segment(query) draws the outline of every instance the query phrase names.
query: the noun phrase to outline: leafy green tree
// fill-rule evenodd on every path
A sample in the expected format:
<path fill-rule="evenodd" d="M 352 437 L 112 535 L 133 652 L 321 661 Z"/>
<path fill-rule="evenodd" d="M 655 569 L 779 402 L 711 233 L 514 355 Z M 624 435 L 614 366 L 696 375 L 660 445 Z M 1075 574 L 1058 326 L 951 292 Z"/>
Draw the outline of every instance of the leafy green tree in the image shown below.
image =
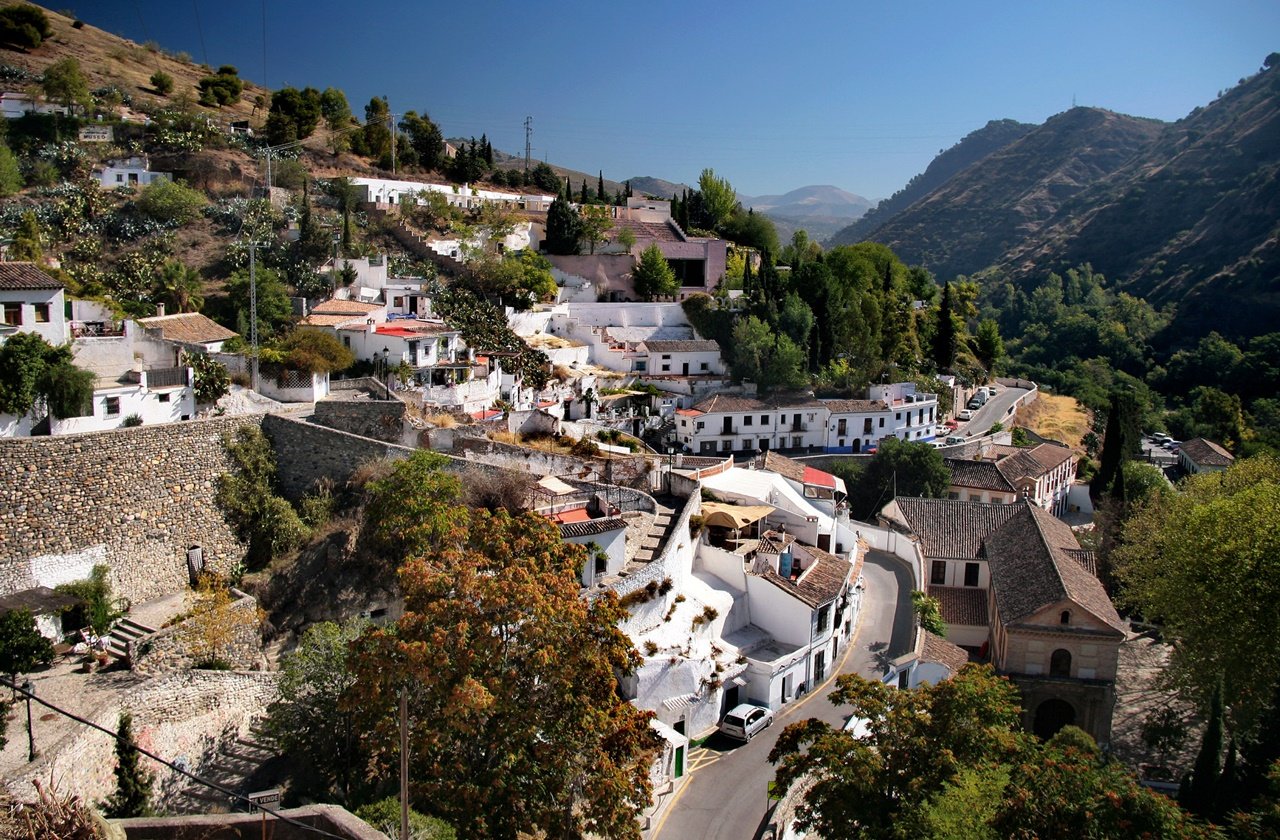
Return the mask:
<path fill-rule="evenodd" d="M 551 272 L 551 263 L 542 256 L 530 251 L 523 251 L 516 253 L 509 253 L 499 258 L 487 259 L 473 264 L 473 279 L 479 292 L 483 295 L 496 297 L 518 310 L 526 310 L 534 303 L 554 300 L 558 288 Z"/>
<path fill-rule="evenodd" d="M 1135 460 L 1125 462 L 1119 475 L 1123 475 L 1126 501 L 1130 505 L 1141 503 L 1156 495 L 1172 493 L 1173 489 L 1162 470 L 1155 465 Z"/>
<path fill-rule="evenodd" d="M 792 292 L 784 299 L 778 322 L 779 329 L 793 341 L 797 346 L 806 347 L 814 324 L 814 315 L 812 309 L 796 293 Z"/>
<path fill-rule="evenodd" d="M 752 248 L 762 252 L 776 253 L 779 246 L 777 230 L 773 222 L 767 215 L 750 210 L 744 211 L 738 206 L 717 231 L 727 239 L 742 246 Z"/>
<path fill-rule="evenodd" d="M 288 86 L 272 93 L 271 104 L 265 126 L 268 143 L 278 145 L 304 139 L 312 135 L 322 116 L 321 92 L 310 87 L 300 90 Z"/>
<path fill-rule="evenodd" d="M 36 333 L 19 332 L 13 335 L 0 346 L 0 413 L 21 416 L 27 414 L 40 402 L 49 398 L 51 388 L 63 368 L 74 368 L 72 361 L 73 356 L 69 347 L 53 347 Z"/>
<path fill-rule="evenodd" d="M 166 180 L 157 180 L 143 188 L 136 201 L 137 209 L 145 215 L 159 222 L 176 227 L 183 226 L 198 218 L 207 201 L 203 193 L 176 181 Z"/>
<path fill-rule="evenodd" d="M 580 242 L 582 237 L 581 218 L 572 208 L 568 199 L 558 194 L 548 210 L 546 233 L 543 245 L 547 252 L 554 255 L 571 255 L 580 253 Z"/>
<path fill-rule="evenodd" d="M 46 97 L 65 106 L 73 114 L 76 107 L 87 110 L 91 107 L 92 101 L 87 80 L 82 72 L 78 61 L 74 58 L 69 57 L 51 64 L 43 74 L 41 84 Z"/>
<path fill-rule="evenodd" d="M 246 426 L 227 436 L 223 441 L 235 470 L 218 476 L 215 500 L 239 538 L 248 544 L 246 559 L 251 566 L 258 567 L 302 543 L 309 532 L 288 502 L 276 494 L 276 460 L 269 441 L 258 426 Z"/>
<path fill-rule="evenodd" d="M 979 361 L 988 372 L 994 373 L 997 364 L 1004 355 L 1004 344 L 999 332 L 999 327 L 994 319 L 987 318 L 980 322 L 975 339 L 975 350 Z"/>
<path fill-rule="evenodd" d="M 703 208 L 709 220 L 709 227 L 718 231 L 730 217 L 737 205 L 736 193 L 729 181 L 716 175 L 713 169 L 707 168 L 702 171 L 699 178 L 699 190 Z"/>
<path fill-rule="evenodd" d="M 23 2 L 0 9 L 0 43 L 24 49 L 33 49 L 39 47 L 44 41 L 53 36 L 53 30 L 44 11 L 38 7 Z"/>
<path fill-rule="evenodd" d="M 85 416 L 92 414 L 92 399 L 97 376 L 91 371 L 77 367 L 68 361 L 63 361 L 46 367 L 40 386 L 50 414 L 57 419 Z"/>
<path fill-rule="evenodd" d="M 201 353 L 189 354 L 184 353 L 183 362 L 193 368 L 194 391 L 197 404 L 213 404 L 230 391 L 230 377 L 226 366 L 207 355 Z"/>
<path fill-rule="evenodd" d="M 0 198 L 6 198 L 15 194 L 23 188 L 23 181 L 17 159 L 7 145 L 0 143 Z"/>
<path fill-rule="evenodd" d="M 620 697 L 616 676 L 633 670 L 638 656 L 617 623 L 626 613 L 612 593 L 590 600 L 580 598 L 578 572 L 585 550 L 562 542 L 556 528 L 536 512 L 517 516 L 456 508 L 434 523 L 418 524 L 408 538 L 408 556 L 399 573 L 406 612 L 393 629 L 372 629 L 351 648 L 355 681 L 343 702 L 364 725 L 371 778 L 388 778 L 398 762 L 397 695 L 408 689 L 411 793 L 468 837 L 514 838 L 520 832 L 551 837 L 641 837 L 638 816 L 650 798 L 649 766 L 658 743 L 648 724 L 650 717 Z M 430 488 L 418 486 L 399 504 L 408 510 L 434 505 Z M 418 540 L 426 532 L 438 532 L 440 539 L 424 544 Z"/>
<path fill-rule="evenodd" d="M 282 362 L 287 368 L 315 373 L 331 373 L 345 370 L 355 363 L 354 354 L 331 333 L 300 327 L 293 330 L 281 340 L 277 349 L 283 357 Z"/>
<path fill-rule="evenodd" d="M 159 95 L 163 96 L 167 96 L 172 92 L 174 85 L 174 80 L 172 76 L 163 70 L 157 70 L 149 79 L 150 83 Z"/>
<path fill-rule="evenodd" d="M 274 269 L 258 268 L 256 272 L 258 327 L 261 336 L 268 338 L 280 332 L 293 321 L 294 315 L 287 289 Z M 250 273 L 247 268 L 231 274 L 226 286 L 231 305 L 243 318 L 247 326 L 250 309 Z"/>
<path fill-rule="evenodd" d="M 33 615 L 28 609 L 16 609 L 0 615 L 0 673 L 7 674 L 16 685 L 17 675 L 28 673 L 41 666 L 47 666 L 52 662 L 54 655 L 52 645 L 37 629 Z"/>
<path fill-rule="evenodd" d="M 1150 621 L 1160 624 L 1163 637 L 1174 644 L 1169 676 L 1187 699 L 1204 709 L 1220 677 L 1234 732 L 1249 732 L 1271 699 L 1273 687 L 1280 678 L 1280 650 L 1255 644 L 1255 639 L 1280 637 L 1280 543 L 1280 461 L 1266 454 L 1239 461 L 1223 473 L 1192 476 L 1182 484 L 1180 493 L 1152 496 L 1133 513 L 1123 527 L 1123 541 L 1111 558 L 1123 587 L 1123 600 Z"/>
<path fill-rule="evenodd" d="M 895 496 L 944 498 L 950 482 L 950 473 L 939 451 L 927 443 L 904 441 L 895 437 L 888 437 L 879 441 L 876 454 L 870 461 L 861 475 L 856 486 L 850 486 L 848 496 L 850 515 L 863 521 L 871 521 L 877 512 Z"/>
<path fill-rule="evenodd" d="M 757 383 L 763 389 L 776 387 L 792 388 L 804 385 L 807 381 L 804 352 L 786 335 L 777 333 L 762 320 L 752 315 L 737 321 L 732 330 L 733 371 L 736 378 Z"/>
<path fill-rule="evenodd" d="M 613 221 L 608 208 L 603 206 L 588 206 L 582 208 L 580 223 L 581 237 L 589 243 L 589 253 L 594 255 L 594 249 L 599 243 L 607 241 L 607 234 L 613 227 Z"/>
<path fill-rule="evenodd" d="M 529 173 L 530 180 L 533 185 L 547 193 L 559 193 L 561 189 L 561 181 L 554 169 L 544 162 L 538 162 Z"/>
<path fill-rule="evenodd" d="M 636 238 L 632 228 L 622 228 L 615 236 L 615 242 L 628 253 L 632 251 L 636 243 Z"/>
<path fill-rule="evenodd" d="M 416 153 L 419 165 L 427 169 L 435 170 L 440 168 L 444 159 L 444 138 L 439 128 L 425 112 L 420 116 L 414 111 L 407 111 L 399 124 L 400 129 L 406 133 L 410 144 Z"/>
<path fill-rule="evenodd" d="M 18 228 L 15 233 L 13 242 L 9 250 L 9 258 L 14 261 L 39 263 L 43 257 L 43 243 L 44 237 L 40 223 L 33 211 L 25 211 L 20 218 Z"/>
<path fill-rule="evenodd" d="M 152 812 L 150 802 L 154 780 L 152 774 L 140 766 L 139 759 L 140 755 L 132 735 L 132 715 L 124 711 L 119 717 L 115 751 L 117 760 L 115 774 L 117 787 L 115 794 L 103 803 L 103 810 L 108 817 L 118 819 L 150 816 Z"/>
<path fill-rule="evenodd" d="M 668 297 L 676 295 L 680 289 L 679 282 L 659 247 L 653 243 L 642 252 L 633 274 L 633 281 L 636 294 L 647 301 L 657 297 Z"/>
<path fill-rule="evenodd" d="M 831 702 L 847 707 L 853 718 L 867 719 L 867 736 L 861 737 L 814 719 L 791 724 L 783 731 L 768 759 L 777 765 L 777 787 L 784 789 L 807 777 L 813 782 L 797 809 L 801 829 L 811 829 L 829 840 L 866 837 L 898 837 L 898 825 L 913 817 L 916 809 L 938 794 L 963 771 L 1001 764 L 1018 756 L 1028 738 L 1019 731 L 1018 691 L 1008 680 L 996 676 L 989 666 L 967 665 L 952 679 L 906 692 L 856 675 L 840 675 Z"/>
<path fill-rule="evenodd" d="M 115 596 L 109 578 L 109 568 L 104 564 L 98 564 L 93 567 L 88 578 L 63 584 L 56 587 L 57 592 L 73 596 L 82 600 L 84 620 L 99 636 L 107 634 L 116 621 L 125 615 L 129 607 L 127 599 Z"/>
<path fill-rule="evenodd" d="M 374 803 L 362 806 L 355 811 L 356 816 L 389 837 L 398 837 L 401 824 L 400 802 L 397 797 L 387 797 Z M 427 816 L 411 808 L 409 812 L 409 840 L 456 840 L 456 832 L 447 822 L 434 817 Z"/>
<path fill-rule="evenodd" d="M 942 618 L 940 603 L 937 599 L 929 596 L 924 591 L 912 590 L 911 595 L 913 609 L 920 627 L 936 635 L 945 637 L 947 632 L 946 625 Z"/>
<path fill-rule="evenodd" d="M 370 500 L 367 507 L 371 546 L 384 555 L 397 559 L 425 550 L 427 546 L 439 544 L 462 520 L 465 514 L 459 503 L 463 487 L 456 475 L 443 471 L 449 462 L 443 455 L 419 449 L 406 460 L 397 462 L 389 475 L 370 484 Z"/>
<path fill-rule="evenodd" d="M 200 104 L 209 107 L 218 107 L 233 104 L 239 101 L 243 91 L 244 83 L 238 76 L 238 69 L 230 65 L 222 65 L 218 70 L 216 74 L 202 78 L 198 83 Z"/>
<path fill-rule="evenodd" d="M 282 657 L 276 698 L 268 708 L 266 728 L 293 764 L 295 782 L 312 795 L 327 798 L 334 795 L 340 803 L 349 804 L 363 785 L 359 770 L 368 759 L 358 736 L 359 728 L 351 712 L 340 704 L 341 697 L 353 686 L 355 678 L 349 667 L 349 646 L 366 628 L 366 622 L 351 620 L 341 625 L 326 621 L 311 625 L 303 634 L 296 648 Z"/>

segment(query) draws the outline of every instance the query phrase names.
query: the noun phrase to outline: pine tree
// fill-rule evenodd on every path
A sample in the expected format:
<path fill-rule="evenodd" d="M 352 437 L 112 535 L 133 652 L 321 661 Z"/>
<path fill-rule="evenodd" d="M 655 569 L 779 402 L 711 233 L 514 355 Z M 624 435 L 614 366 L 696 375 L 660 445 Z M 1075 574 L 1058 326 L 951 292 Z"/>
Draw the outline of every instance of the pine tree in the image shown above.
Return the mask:
<path fill-rule="evenodd" d="M 548 253 L 556 255 L 571 255 L 579 253 L 581 235 L 580 218 L 570 205 L 569 199 L 564 195 L 559 195 L 552 203 L 548 210 L 544 248 Z"/>
<path fill-rule="evenodd" d="M 596 195 L 597 199 L 601 204 L 607 202 L 602 171 L 601 169 L 598 176 L 597 193 Z"/>
<path fill-rule="evenodd" d="M 116 746 L 117 765 L 114 772 L 117 780 L 117 792 L 103 804 L 107 816 L 113 818 L 143 817 L 152 814 L 149 804 L 153 781 L 152 775 L 139 766 L 139 753 L 132 737 L 132 715 L 126 711 L 119 716 Z"/>
<path fill-rule="evenodd" d="M 1224 735 L 1223 710 L 1223 687 L 1219 679 L 1211 698 L 1210 713 L 1192 773 L 1186 799 L 1179 801 L 1185 808 L 1203 818 L 1209 818 L 1217 801 Z"/>

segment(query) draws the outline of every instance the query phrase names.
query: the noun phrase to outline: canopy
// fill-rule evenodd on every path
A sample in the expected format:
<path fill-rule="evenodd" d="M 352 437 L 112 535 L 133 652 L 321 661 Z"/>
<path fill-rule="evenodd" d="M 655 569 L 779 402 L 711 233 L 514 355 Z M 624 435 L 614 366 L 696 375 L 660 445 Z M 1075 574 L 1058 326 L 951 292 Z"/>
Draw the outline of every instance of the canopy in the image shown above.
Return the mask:
<path fill-rule="evenodd" d="M 578 492 L 575 488 L 556 477 L 548 475 L 538 480 L 537 485 L 538 489 L 552 496 L 556 496 L 572 494 Z"/>
<path fill-rule="evenodd" d="M 776 509 L 769 505 L 759 505 L 745 506 L 726 503 L 704 502 L 702 508 L 704 523 L 709 526 L 729 528 L 737 530 L 745 527 L 764 518 Z"/>

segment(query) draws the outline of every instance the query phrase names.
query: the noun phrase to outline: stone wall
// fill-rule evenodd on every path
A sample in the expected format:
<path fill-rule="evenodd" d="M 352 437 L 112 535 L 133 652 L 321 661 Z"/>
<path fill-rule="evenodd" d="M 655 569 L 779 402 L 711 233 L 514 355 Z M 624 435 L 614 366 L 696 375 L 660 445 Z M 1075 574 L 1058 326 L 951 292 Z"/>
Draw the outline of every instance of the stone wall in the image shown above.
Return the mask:
<path fill-rule="evenodd" d="M 405 433 L 406 404 L 399 400 L 373 400 L 331 399 L 317 402 L 314 409 L 313 422 L 337 430 L 390 443 L 401 443 Z"/>
<path fill-rule="evenodd" d="M 213 657 L 226 663 L 234 670 L 262 670 L 267 666 L 262 650 L 262 617 L 255 598 L 237 590 L 232 590 L 237 599 L 227 605 L 227 616 L 216 621 L 215 628 L 225 628 L 225 639 L 220 642 Z M 190 668 L 201 663 L 195 653 L 198 641 L 193 645 L 193 635 L 199 635 L 203 626 L 200 619 L 193 617 L 163 629 L 134 643 L 133 670 L 140 673 L 156 673 Z"/>
<path fill-rule="evenodd" d="M 288 498 L 295 500 L 311 491 L 321 479 L 344 483 L 356 469 L 365 463 L 384 458 L 408 458 L 413 449 L 278 415 L 266 415 L 262 421 L 263 430 L 271 441 L 276 455 L 280 490 Z"/>
<path fill-rule="evenodd" d="M 526 472 L 541 476 L 545 475 L 629 486 L 648 486 L 649 464 L 643 456 L 591 459 L 551 453 L 529 447 L 518 446 L 485 439 L 456 436 L 454 442 L 453 454 L 469 461 L 477 461 L 504 468 Z"/>
<path fill-rule="evenodd" d="M 134 737 L 138 745 L 198 775 L 214 759 L 221 745 L 246 735 L 253 720 L 264 714 L 268 704 L 275 699 L 278 674 L 258 672 L 181 671 L 149 679 L 83 717 L 114 732 L 121 711 L 132 712 Z M 115 739 L 111 735 L 83 726 L 56 744 L 41 744 L 41 756 L 20 774 L 5 780 L 10 793 L 26 798 L 33 791 L 31 780 L 38 778 L 47 784 L 51 778 L 59 791 L 73 791 L 89 801 L 99 801 L 114 793 Z M 143 757 L 139 764 L 156 774 L 153 803 L 163 808 L 175 805 L 178 794 L 189 781 L 165 766 Z"/>
<path fill-rule="evenodd" d="M 0 595 L 40 585 L 52 586 L 85 577 L 94 564 L 108 564 L 115 592 L 137 602 L 187 588 L 186 551 L 195 544 L 203 548 L 206 568 L 224 574 L 243 559 L 245 548 L 228 526 L 214 501 L 217 476 L 233 468 L 222 438 L 239 427 L 261 423 L 261 414 L 63 436 L 0 440 Z"/>
<path fill-rule="evenodd" d="M 126 840 L 238 840 L 261 835 L 263 820 L 262 814 L 234 813 L 176 817 L 143 818 L 113 821 L 113 825 L 123 828 Z M 373 828 L 337 805 L 310 805 L 299 808 L 284 809 L 277 812 L 294 823 L 266 817 L 267 836 L 274 840 L 313 840 L 322 834 L 304 827 L 308 826 L 346 840 L 387 840 L 387 835 Z"/>

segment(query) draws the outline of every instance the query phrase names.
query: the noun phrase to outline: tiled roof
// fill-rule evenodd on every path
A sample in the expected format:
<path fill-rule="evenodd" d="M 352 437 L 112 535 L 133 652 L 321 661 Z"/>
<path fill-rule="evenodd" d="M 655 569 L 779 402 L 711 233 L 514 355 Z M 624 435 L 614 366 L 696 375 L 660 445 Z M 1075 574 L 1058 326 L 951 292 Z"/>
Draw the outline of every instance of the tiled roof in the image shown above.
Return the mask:
<path fill-rule="evenodd" d="M 885 410 L 889 407 L 882 400 L 831 399 L 821 400 L 832 414 L 845 413 L 866 413 Z"/>
<path fill-rule="evenodd" d="M 931 559 L 972 559 L 982 557 L 982 541 L 998 527 L 1011 519 L 1019 511 L 1020 505 L 978 503 L 953 500 L 900 497 L 895 500 L 906 521 L 910 531 L 920 538 L 924 557 Z"/>
<path fill-rule="evenodd" d="M 968 653 L 962 648 L 929 631 L 922 631 L 924 640 L 922 658 L 926 661 L 939 663 L 955 674 L 969 661 Z"/>
<path fill-rule="evenodd" d="M 63 284 L 38 268 L 34 263 L 26 262 L 1 262 L 0 267 L 0 290 L 35 290 L 58 289 L 64 288 Z"/>
<path fill-rule="evenodd" d="M 1046 471 L 1041 462 L 1028 451 L 1023 450 L 1006 456 L 995 462 L 995 466 L 1002 476 L 1011 484 L 1016 486 L 1019 482 L 1028 479 L 1034 481 L 1043 475 Z"/>
<path fill-rule="evenodd" d="M 336 327 L 356 320 L 360 320 L 363 328 L 363 315 L 342 314 L 315 314 L 314 312 L 298 321 L 299 325 L 307 326 Z"/>
<path fill-rule="evenodd" d="M 1049 443 L 1045 443 L 1030 449 L 1028 453 L 1038 461 L 1046 472 L 1053 470 L 1066 461 L 1074 457 L 1074 452 L 1067 447 Z"/>
<path fill-rule="evenodd" d="M 650 352 L 668 353 L 675 352 L 719 352 L 720 348 L 717 342 L 713 340 L 649 340 L 641 343 L 641 346 Z"/>
<path fill-rule="evenodd" d="M 731 412 L 740 412 L 769 410 L 769 406 L 753 398 L 726 394 L 714 394 L 692 407 L 704 413 Z"/>
<path fill-rule="evenodd" d="M 1198 437 L 1184 442 L 1179 446 L 1180 451 L 1196 464 L 1202 466 L 1229 466 L 1235 461 L 1234 457 L 1220 445 L 1207 439 Z"/>
<path fill-rule="evenodd" d="M 780 554 L 797 541 L 794 535 L 781 533 L 771 530 L 764 533 L 761 538 L 759 550 L 767 553 L 776 554 Z"/>
<path fill-rule="evenodd" d="M 220 325 L 201 313 L 180 313 L 168 315 L 151 317 L 138 319 L 138 323 L 148 330 L 158 330 L 164 340 L 181 343 L 196 344 L 225 341 L 237 336 L 235 332 Z"/>
<path fill-rule="evenodd" d="M 626 527 L 626 523 L 620 517 L 609 517 L 586 520 L 587 521 L 561 523 L 559 527 L 562 538 L 576 538 L 609 533 Z"/>
<path fill-rule="evenodd" d="M 1012 506 L 1018 513 L 988 537 L 985 544 L 996 602 L 1003 623 L 1009 625 L 1061 600 L 1068 600 L 1082 607 L 1119 632 L 1124 633 L 1124 625 L 1099 580 L 1088 572 L 1075 556 L 1080 547 L 1070 527 L 1035 505 L 1024 503 Z"/>
<path fill-rule="evenodd" d="M 794 543 L 793 552 L 798 556 L 807 556 L 812 559 L 797 582 L 782 578 L 770 564 L 761 575 L 780 588 L 812 607 L 817 607 L 834 601 L 851 575 L 853 567 L 848 560 L 810 546 Z"/>
<path fill-rule="evenodd" d="M 1015 489 L 997 468 L 996 464 L 990 461 L 978 461 L 960 458 L 946 458 L 945 463 L 951 473 L 951 482 L 952 486 L 1007 492 L 1011 492 Z"/>
<path fill-rule="evenodd" d="M 951 587 L 930 585 L 927 591 L 928 595 L 938 600 L 943 621 L 948 625 L 967 626 L 988 626 L 988 594 L 986 590 L 974 587 Z"/>
<path fill-rule="evenodd" d="M 359 301 L 331 299 L 312 307 L 310 311 L 317 314 L 329 314 L 364 315 L 385 308 L 383 304 L 367 303 Z"/>
<path fill-rule="evenodd" d="M 760 469 L 776 473 L 797 482 L 803 482 L 805 466 L 799 462 L 771 451 L 766 451 L 760 460 Z"/>

